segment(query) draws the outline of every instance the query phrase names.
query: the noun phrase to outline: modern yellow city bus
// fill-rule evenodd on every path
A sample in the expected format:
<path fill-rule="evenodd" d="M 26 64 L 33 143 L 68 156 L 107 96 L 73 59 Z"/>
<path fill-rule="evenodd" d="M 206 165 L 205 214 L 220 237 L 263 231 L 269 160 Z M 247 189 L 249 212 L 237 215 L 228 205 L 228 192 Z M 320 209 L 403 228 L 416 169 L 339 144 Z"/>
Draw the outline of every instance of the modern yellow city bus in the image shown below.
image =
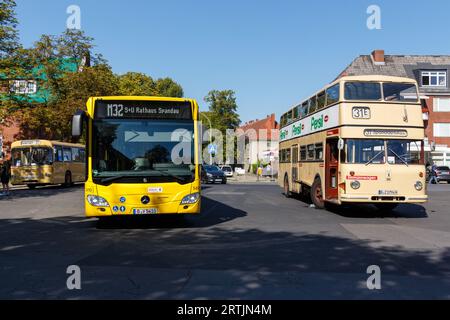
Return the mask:
<path fill-rule="evenodd" d="M 11 174 L 11 181 L 12 185 L 27 185 L 31 190 L 38 186 L 61 184 L 68 186 L 76 182 L 84 182 L 85 178 L 85 148 L 83 145 L 44 140 L 23 140 L 12 143 L 11 150 L 12 157 Z"/>
<path fill-rule="evenodd" d="M 115 97 L 91 97 L 87 103 L 87 112 L 78 112 L 74 115 L 72 123 L 72 135 L 79 138 L 83 133 L 83 128 L 87 128 L 85 135 L 87 143 L 87 160 L 88 172 L 85 187 L 85 208 L 87 217 L 99 217 L 139 215 L 159 215 L 172 214 L 181 215 L 200 213 L 201 197 L 199 150 L 199 130 L 198 126 L 199 110 L 195 100 L 175 98 L 117 96 Z"/>
<path fill-rule="evenodd" d="M 310 195 L 312 201 L 317 208 L 323 208 L 330 203 L 339 205 L 343 204 L 360 203 L 374 204 L 381 210 L 392 210 L 400 203 L 423 203 L 427 201 L 424 158 L 424 123 L 416 82 L 411 79 L 373 75 L 375 76 L 350 76 L 340 78 L 282 115 L 280 123 L 280 164 L 279 183 L 288 197 L 294 193 Z"/>

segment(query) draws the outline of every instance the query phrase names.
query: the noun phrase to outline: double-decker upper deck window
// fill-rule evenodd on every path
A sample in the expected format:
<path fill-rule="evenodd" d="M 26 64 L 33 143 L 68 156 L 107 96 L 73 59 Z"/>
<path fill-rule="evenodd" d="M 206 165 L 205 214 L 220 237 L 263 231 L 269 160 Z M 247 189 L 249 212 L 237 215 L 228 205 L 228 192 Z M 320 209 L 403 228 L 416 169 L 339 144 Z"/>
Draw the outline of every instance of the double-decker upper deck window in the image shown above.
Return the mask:
<path fill-rule="evenodd" d="M 326 90 L 326 102 L 327 106 L 337 103 L 339 100 L 339 84 L 337 84 L 331 87 Z"/>
<path fill-rule="evenodd" d="M 376 101 L 381 100 L 382 96 L 381 89 L 381 84 L 374 82 L 346 82 L 345 85 L 345 100 L 367 100 Z"/>
<path fill-rule="evenodd" d="M 317 109 L 317 99 L 315 95 L 314 97 L 312 97 L 309 101 L 309 114 L 314 113 Z"/>
<path fill-rule="evenodd" d="M 325 91 L 324 91 L 320 93 L 319 93 L 317 97 L 317 101 L 318 109 L 319 110 L 325 107 L 326 100 Z"/>
<path fill-rule="evenodd" d="M 293 110 L 293 119 L 296 120 L 299 118 L 299 108 L 297 107 L 296 106 Z"/>
<path fill-rule="evenodd" d="M 383 83 L 383 89 L 384 99 L 387 101 L 413 101 L 418 102 L 418 95 L 417 90 L 415 84 L 401 83 Z"/>
<path fill-rule="evenodd" d="M 423 71 L 421 74 L 422 82 L 422 86 L 442 87 L 446 87 L 447 85 L 447 72 L 445 71 Z"/>
<path fill-rule="evenodd" d="M 302 107 L 302 118 L 307 116 L 308 114 L 308 103 L 307 101 L 303 103 L 301 109 Z"/>

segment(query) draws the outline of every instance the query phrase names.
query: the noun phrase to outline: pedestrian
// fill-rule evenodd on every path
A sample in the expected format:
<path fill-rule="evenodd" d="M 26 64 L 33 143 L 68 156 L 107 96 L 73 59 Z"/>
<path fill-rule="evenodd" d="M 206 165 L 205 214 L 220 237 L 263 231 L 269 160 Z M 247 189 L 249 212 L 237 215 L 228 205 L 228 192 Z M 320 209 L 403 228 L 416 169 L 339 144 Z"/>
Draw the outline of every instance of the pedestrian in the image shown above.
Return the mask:
<path fill-rule="evenodd" d="M 261 166 L 259 166 L 257 172 L 257 181 L 260 181 L 261 175 L 262 177 L 263 170 Z"/>
<path fill-rule="evenodd" d="M 437 170 L 437 167 L 435 163 L 434 162 L 431 168 L 431 173 L 430 171 L 431 176 L 430 180 L 430 184 L 437 184 L 438 182 L 436 170 Z"/>
<path fill-rule="evenodd" d="M 6 160 L 4 160 L 1 165 L 0 168 L 0 179 L 2 184 L 3 194 L 4 195 L 9 196 L 10 194 L 9 189 L 10 173 L 10 169 L 9 162 Z"/>

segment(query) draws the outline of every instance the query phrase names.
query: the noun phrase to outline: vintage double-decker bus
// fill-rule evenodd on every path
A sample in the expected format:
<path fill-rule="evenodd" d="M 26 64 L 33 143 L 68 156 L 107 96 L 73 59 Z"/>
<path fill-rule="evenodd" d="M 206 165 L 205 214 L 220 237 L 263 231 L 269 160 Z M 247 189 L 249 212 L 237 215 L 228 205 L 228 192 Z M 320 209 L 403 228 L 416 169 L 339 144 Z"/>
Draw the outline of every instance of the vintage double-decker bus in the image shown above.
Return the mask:
<path fill-rule="evenodd" d="M 287 197 L 295 193 L 310 195 L 312 201 L 317 208 L 324 208 L 326 204 L 366 203 L 375 205 L 384 210 L 392 210 L 400 203 L 423 203 L 427 201 L 426 186 L 426 169 L 424 163 L 424 125 L 422 111 L 416 82 L 412 79 L 374 75 L 372 76 L 350 76 L 340 78 L 282 115 L 280 123 L 280 162 L 279 183 Z"/>
<path fill-rule="evenodd" d="M 87 181 L 85 185 L 85 208 L 87 217 L 100 217 L 130 215 L 176 214 L 196 214 L 200 212 L 200 198 L 199 133 L 197 122 L 199 114 L 196 101 L 188 99 L 153 97 L 116 96 L 118 97 L 93 97 L 87 101 L 87 112 L 81 111 L 74 115 L 72 123 L 72 135 L 79 138 L 83 133 L 83 128 L 87 128 L 85 135 L 87 146 Z"/>

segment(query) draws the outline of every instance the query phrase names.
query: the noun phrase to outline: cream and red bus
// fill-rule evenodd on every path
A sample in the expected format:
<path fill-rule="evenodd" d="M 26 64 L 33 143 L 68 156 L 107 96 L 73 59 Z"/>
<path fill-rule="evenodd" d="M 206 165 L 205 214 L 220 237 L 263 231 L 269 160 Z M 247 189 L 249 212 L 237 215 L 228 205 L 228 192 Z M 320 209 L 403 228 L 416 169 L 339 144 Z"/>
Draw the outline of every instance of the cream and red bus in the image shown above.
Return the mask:
<path fill-rule="evenodd" d="M 331 203 L 338 205 L 356 203 L 374 204 L 382 210 L 392 210 L 400 203 L 423 203 L 427 201 L 426 184 L 426 169 L 424 163 L 424 125 L 422 112 L 416 81 L 407 78 L 403 78 L 374 75 L 372 76 L 349 76 L 338 79 L 282 115 L 280 123 L 280 162 L 279 183 L 287 197 L 295 193 L 309 195 L 316 208 L 324 208 L 326 204 Z"/>
<path fill-rule="evenodd" d="M 85 178 L 85 148 L 83 145 L 54 141 L 35 139 L 37 140 L 24 140 L 13 142 L 11 148 L 12 161 L 11 170 L 11 181 L 12 185 L 27 185 L 31 190 L 38 186 L 61 184 L 68 186 L 76 182 L 84 182 Z"/>

